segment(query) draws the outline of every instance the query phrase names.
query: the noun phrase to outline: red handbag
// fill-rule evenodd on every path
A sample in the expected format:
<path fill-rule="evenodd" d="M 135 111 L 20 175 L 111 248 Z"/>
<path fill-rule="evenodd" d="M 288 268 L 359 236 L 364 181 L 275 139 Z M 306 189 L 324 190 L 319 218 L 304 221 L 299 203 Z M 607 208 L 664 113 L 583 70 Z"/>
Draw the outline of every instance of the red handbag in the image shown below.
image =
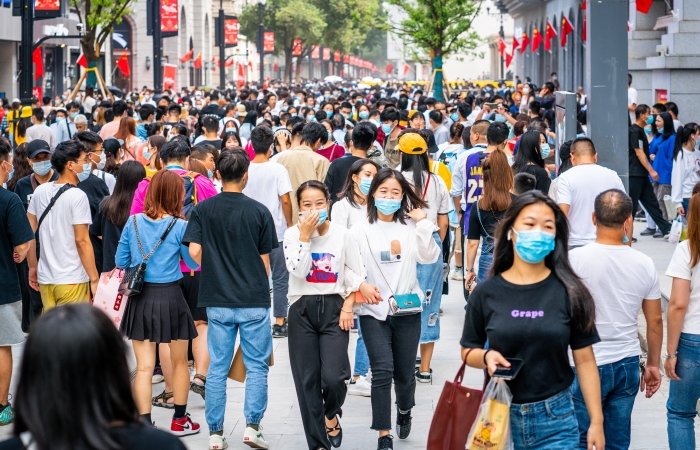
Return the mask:
<path fill-rule="evenodd" d="M 467 362 L 463 362 L 453 382 L 446 381 L 434 413 L 428 436 L 427 450 L 449 450 L 464 449 L 468 435 L 477 416 L 482 399 L 483 391 L 462 386 L 462 382 Z M 463 359 L 466 361 L 472 348 Z"/>

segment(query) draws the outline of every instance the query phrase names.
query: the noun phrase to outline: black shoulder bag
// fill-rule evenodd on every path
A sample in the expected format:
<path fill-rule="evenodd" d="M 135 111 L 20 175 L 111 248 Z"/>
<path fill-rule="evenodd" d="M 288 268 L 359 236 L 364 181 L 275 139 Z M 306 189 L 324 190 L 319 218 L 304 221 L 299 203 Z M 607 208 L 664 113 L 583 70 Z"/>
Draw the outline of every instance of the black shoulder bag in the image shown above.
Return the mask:
<path fill-rule="evenodd" d="M 76 187 L 68 183 L 59 189 L 55 195 L 54 195 L 46 209 L 44 210 L 39 219 L 35 233 L 35 241 L 36 253 L 37 261 L 40 257 L 40 244 L 39 229 L 42 223 L 48 214 L 55 204 L 59 197 L 69 189 L 74 187 Z"/>
<path fill-rule="evenodd" d="M 166 230 L 147 255 L 144 253 L 138 230 L 136 216 L 132 216 L 138 247 L 143 259 L 141 263 L 126 270 L 123 278 L 117 291 L 126 297 L 139 294 L 142 292 L 147 264 L 150 258 L 166 238 L 176 222 L 177 218 L 173 217 Z"/>

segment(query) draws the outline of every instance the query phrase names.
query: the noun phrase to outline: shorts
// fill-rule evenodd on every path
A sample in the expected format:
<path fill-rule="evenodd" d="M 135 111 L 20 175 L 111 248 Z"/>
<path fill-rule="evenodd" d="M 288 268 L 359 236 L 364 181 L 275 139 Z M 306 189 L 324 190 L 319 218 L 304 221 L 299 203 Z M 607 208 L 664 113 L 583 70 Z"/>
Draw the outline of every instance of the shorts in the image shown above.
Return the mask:
<path fill-rule="evenodd" d="M 88 303 L 90 299 L 90 282 L 74 284 L 41 284 L 39 285 L 43 308 L 43 313 L 55 307 L 68 304 L 81 303 Z"/>
<path fill-rule="evenodd" d="M 15 345 L 24 342 L 25 337 L 21 327 L 22 313 L 22 303 L 20 299 L 12 303 L 0 305 L 0 325 L 0 347 Z"/>

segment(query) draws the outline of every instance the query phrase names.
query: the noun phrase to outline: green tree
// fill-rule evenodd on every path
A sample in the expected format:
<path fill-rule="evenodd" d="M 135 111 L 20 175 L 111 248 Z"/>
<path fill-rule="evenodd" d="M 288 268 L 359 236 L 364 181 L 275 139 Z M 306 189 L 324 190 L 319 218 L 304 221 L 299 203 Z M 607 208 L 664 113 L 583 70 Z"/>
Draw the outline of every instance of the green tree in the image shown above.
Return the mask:
<path fill-rule="evenodd" d="M 85 33 L 80 41 L 82 50 L 88 63 L 88 67 L 95 67 L 100 57 L 102 47 L 107 40 L 111 36 L 114 25 L 121 23 L 124 17 L 131 13 L 131 5 L 136 1 L 132 0 L 70 0 L 71 8 L 75 10 L 79 21 L 85 25 Z M 96 82 L 95 77 L 91 72 L 86 83 L 90 86 L 95 86 Z"/>
<path fill-rule="evenodd" d="M 407 17 L 400 25 L 392 27 L 394 32 L 404 37 L 406 42 L 427 53 L 431 59 L 434 76 L 434 98 L 444 100 L 443 87 L 444 74 L 442 70 L 444 57 L 459 52 L 467 52 L 475 50 L 480 41 L 478 34 L 472 30 L 472 24 L 481 10 L 482 0 L 415 0 L 408 2 L 404 0 L 387 0 L 388 3 L 400 8 L 406 13 Z"/>

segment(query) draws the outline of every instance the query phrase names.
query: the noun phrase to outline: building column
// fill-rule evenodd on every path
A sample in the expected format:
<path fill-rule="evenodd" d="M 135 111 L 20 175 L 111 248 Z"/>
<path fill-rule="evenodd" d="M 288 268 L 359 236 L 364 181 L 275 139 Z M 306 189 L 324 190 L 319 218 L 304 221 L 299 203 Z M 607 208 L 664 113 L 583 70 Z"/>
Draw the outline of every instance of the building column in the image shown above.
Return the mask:
<path fill-rule="evenodd" d="M 585 74 L 585 88 L 588 95 L 588 135 L 593 141 L 598 151 L 598 162 L 602 165 L 616 171 L 626 186 L 628 185 L 628 134 L 629 120 L 627 106 L 627 95 L 628 51 L 627 28 L 629 5 L 629 0 L 598 0 L 588 2 L 586 12 L 588 45 L 586 46 L 585 57 L 587 70 Z"/>

